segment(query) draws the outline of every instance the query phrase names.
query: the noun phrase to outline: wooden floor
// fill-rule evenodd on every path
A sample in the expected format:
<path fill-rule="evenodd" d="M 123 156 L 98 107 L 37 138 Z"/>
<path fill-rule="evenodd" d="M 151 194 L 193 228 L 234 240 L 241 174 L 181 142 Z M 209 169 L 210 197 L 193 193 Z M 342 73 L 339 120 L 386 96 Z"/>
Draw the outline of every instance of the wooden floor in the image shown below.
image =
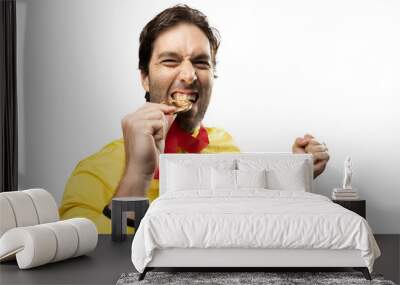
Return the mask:
<path fill-rule="evenodd" d="M 384 274 L 385 279 L 392 280 L 395 284 L 400 284 L 400 235 L 398 234 L 393 235 L 383 234 L 374 234 L 375 238 L 378 244 L 381 251 L 381 256 L 376 261 L 374 267 L 374 272 Z"/>

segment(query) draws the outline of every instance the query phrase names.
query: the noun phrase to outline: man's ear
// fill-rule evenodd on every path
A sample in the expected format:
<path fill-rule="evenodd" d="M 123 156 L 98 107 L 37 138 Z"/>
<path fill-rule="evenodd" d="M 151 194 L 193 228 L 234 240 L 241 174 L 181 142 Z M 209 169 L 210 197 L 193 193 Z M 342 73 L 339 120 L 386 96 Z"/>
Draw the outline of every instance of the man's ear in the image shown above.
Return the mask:
<path fill-rule="evenodd" d="M 142 87 L 146 90 L 144 91 L 149 92 L 149 77 L 148 73 L 146 73 L 143 71 L 141 71 L 141 81 Z"/>

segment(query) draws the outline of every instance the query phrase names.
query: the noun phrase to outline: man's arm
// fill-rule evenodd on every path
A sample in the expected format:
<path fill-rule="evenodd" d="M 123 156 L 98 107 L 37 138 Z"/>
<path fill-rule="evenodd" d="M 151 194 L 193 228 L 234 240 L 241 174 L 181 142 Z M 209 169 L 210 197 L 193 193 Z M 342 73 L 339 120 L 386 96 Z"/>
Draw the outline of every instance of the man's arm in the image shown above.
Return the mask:
<path fill-rule="evenodd" d="M 100 234 L 111 234 L 111 220 L 102 213 L 105 205 L 107 205 L 112 198 L 114 190 L 104 183 L 97 177 L 89 172 L 80 172 L 78 173 L 73 173 L 67 182 L 60 208 L 59 210 L 61 219 L 65 220 L 70 218 L 83 217 L 90 219 L 94 222 Z M 132 228 L 128 227 L 128 233 L 133 232 Z"/>
<path fill-rule="evenodd" d="M 151 185 L 152 177 L 142 177 L 138 175 L 133 171 L 125 171 L 125 173 L 121 179 L 117 188 L 115 192 L 114 198 L 117 197 L 126 197 L 130 196 L 143 197 L 147 196 L 146 190 Z M 127 218 L 134 220 L 134 212 L 127 212 Z M 112 202 L 110 201 L 107 206 L 112 212 Z"/>

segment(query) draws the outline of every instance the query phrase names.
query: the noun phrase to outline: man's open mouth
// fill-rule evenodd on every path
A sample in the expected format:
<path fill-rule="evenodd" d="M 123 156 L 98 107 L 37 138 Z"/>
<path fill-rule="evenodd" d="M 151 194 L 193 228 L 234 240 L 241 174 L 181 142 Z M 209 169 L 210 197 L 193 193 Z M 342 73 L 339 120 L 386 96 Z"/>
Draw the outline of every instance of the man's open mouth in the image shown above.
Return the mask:
<path fill-rule="evenodd" d="M 177 101 L 187 100 L 193 103 L 196 103 L 199 97 L 199 96 L 198 92 L 192 91 L 174 91 L 170 96 L 171 99 Z"/>
<path fill-rule="evenodd" d="M 174 106 L 178 108 L 177 109 L 175 113 L 188 112 L 192 107 L 194 103 L 196 103 L 199 97 L 198 92 L 197 92 L 190 90 L 177 90 L 173 92 L 168 96 L 167 100 L 163 100 L 161 103 Z"/>

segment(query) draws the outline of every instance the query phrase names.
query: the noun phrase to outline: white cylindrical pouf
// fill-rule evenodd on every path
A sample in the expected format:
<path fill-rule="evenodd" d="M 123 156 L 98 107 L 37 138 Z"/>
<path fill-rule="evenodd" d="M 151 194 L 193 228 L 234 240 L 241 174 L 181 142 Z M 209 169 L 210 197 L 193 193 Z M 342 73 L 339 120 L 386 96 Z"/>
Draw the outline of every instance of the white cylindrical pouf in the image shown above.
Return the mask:
<path fill-rule="evenodd" d="M 4 197 L 1 194 L 3 193 L 0 193 L 0 238 L 8 230 L 16 227 L 16 221 L 14 213 L 12 208 L 8 199 Z"/>
<path fill-rule="evenodd" d="M 29 195 L 21 191 L 14 191 L 10 192 L 4 192 L 0 194 L 9 201 L 14 213 L 17 227 L 31 226 L 39 223 L 38 216 L 37 212 L 32 200 Z"/>
<path fill-rule="evenodd" d="M 39 225 L 24 227 L 19 227 L 8 230 L 0 239 L 0 261 L 7 261 L 16 258 L 20 269 L 26 269 L 82 255 L 94 250 L 97 244 L 98 236 L 97 230 L 93 222 L 85 218 L 74 219 Z"/>
<path fill-rule="evenodd" d="M 47 191 L 43 189 L 38 188 L 36 189 L 28 189 L 21 192 L 28 194 L 31 198 L 33 202 L 36 209 L 37 215 L 38 213 L 39 224 L 54 222 L 59 220 L 59 216 L 58 209 L 56 202 L 51 194 Z"/>
<path fill-rule="evenodd" d="M 12 255 L 16 253 L 17 262 L 20 269 L 26 269 L 42 265 L 52 261 L 56 253 L 57 243 L 55 234 L 51 229 L 40 225 L 24 227 L 18 227 L 10 230 L 5 233 L 0 240 L 0 259 L 6 255 Z"/>
<path fill-rule="evenodd" d="M 95 249 L 98 239 L 98 234 L 97 229 L 95 225 L 91 220 L 84 218 L 75 218 L 64 221 L 74 226 L 78 234 L 78 248 L 74 256 L 74 257 L 85 254 Z"/>
<path fill-rule="evenodd" d="M 57 246 L 56 254 L 51 262 L 55 262 L 73 257 L 77 250 L 78 246 L 78 234 L 73 226 L 65 221 L 58 221 L 58 222 L 43 224 L 42 227 L 47 227 L 53 231 L 56 236 Z"/>

